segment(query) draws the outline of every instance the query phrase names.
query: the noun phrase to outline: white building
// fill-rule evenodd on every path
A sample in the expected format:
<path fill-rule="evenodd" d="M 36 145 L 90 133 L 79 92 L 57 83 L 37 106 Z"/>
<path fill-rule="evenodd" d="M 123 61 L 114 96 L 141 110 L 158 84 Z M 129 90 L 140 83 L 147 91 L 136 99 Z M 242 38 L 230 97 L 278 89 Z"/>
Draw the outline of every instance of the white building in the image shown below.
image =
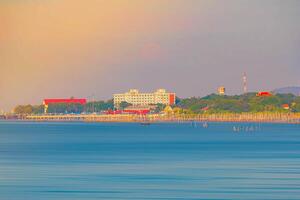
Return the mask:
<path fill-rule="evenodd" d="M 137 90 L 135 89 L 131 89 L 127 92 L 122 94 L 114 94 L 113 96 L 114 102 L 114 106 L 117 107 L 121 102 L 125 102 L 129 103 L 133 105 L 143 105 L 160 104 L 171 105 L 175 104 L 175 93 L 169 93 L 164 89 L 159 89 L 156 91 L 152 93 L 141 93 Z"/>

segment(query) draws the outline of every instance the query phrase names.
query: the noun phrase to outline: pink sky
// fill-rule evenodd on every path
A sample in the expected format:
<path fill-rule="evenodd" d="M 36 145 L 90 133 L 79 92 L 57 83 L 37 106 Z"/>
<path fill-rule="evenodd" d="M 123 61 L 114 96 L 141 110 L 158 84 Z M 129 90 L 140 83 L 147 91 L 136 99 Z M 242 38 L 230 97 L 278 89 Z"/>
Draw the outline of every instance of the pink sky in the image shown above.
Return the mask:
<path fill-rule="evenodd" d="M 300 1 L 245 1 L 231 0 L 227 1 L 193 0 L 153 0 L 149 1 L 137 0 L 124 1 L 120 0 L 100 1 L 92 0 L 82 1 L 66 0 L 20 1 L 0 1 L 0 19 L 1 23 L 0 36 L 0 109 L 10 110 L 15 104 L 41 103 L 43 98 L 66 97 L 87 97 L 94 93 L 97 99 L 110 99 L 113 93 L 125 91 L 131 87 L 146 91 L 164 87 L 175 92 L 180 96 L 199 96 L 214 92 L 219 85 L 224 85 L 230 93 L 241 93 L 241 75 L 246 70 L 252 83 L 249 88 L 253 90 L 268 89 L 289 85 L 299 85 L 299 48 L 299 40 L 300 30 L 298 21 L 300 13 Z"/>

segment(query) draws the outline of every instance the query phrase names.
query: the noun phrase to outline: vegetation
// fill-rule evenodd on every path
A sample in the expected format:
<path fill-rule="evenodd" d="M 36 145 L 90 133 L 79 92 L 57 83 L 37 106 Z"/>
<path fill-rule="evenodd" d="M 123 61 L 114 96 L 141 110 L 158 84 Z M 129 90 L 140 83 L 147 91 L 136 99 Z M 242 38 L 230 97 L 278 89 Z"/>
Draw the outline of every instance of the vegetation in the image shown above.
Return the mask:
<path fill-rule="evenodd" d="M 19 105 L 14 108 L 14 113 L 19 114 L 36 114 L 43 113 L 44 109 L 44 106 L 42 105 L 38 105 L 34 106 L 30 105 Z"/>
<path fill-rule="evenodd" d="M 127 107 L 133 105 L 127 102 L 123 101 L 119 104 L 119 109 L 123 110 Z"/>
<path fill-rule="evenodd" d="M 100 112 L 106 110 L 113 110 L 114 108 L 113 100 L 111 99 L 112 100 L 104 101 L 98 101 L 88 102 L 85 106 L 84 111 L 88 113 Z"/>
<path fill-rule="evenodd" d="M 194 113 L 231 113 L 254 112 L 288 112 L 290 111 L 295 112 L 300 112 L 300 97 L 296 96 L 292 94 L 278 94 L 271 96 L 256 96 L 256 93 L 249 93 L 244 95 L 226 96 L 222 96 L 214 94 L 209 95 L 205 97 L 201 98 L 191 97 L 193 98 L 180 99 L 176 107 L 180 108 L 180 109 Z M 283 104 L 288 104 L 291 108 L 288 110 L 284 109 L 282 106 Z"/>
<path fill-rule="evenodd" d="M 159 105 L 158 103 L 153 111 L 155 113 L 159 113 L 163 111 L 166 105 L 162 104 L 159 103 Z"/>
<path fill-rule="evenodd" d="M 65 113 L 63 114 L 70 113 L 80 113 L 84 112 L 88 113 L 99 112 L 106 110 L 113 109 L 113 103 L 112 99 L 107 101 L 99 101 L 89 102 L 85 105 L 83 105 L 75 103 L 68 104 L 64 103 L 54 104 L 49 104 L 48 107 L 48 113 Z M 19 105 L 15 107 L 14 112 L 16 114 L 26 115 L 29 114 L 40 114 L 44 113 L 44 106 L 42 105 Z"/>
<path fill-rule="evenodd" d="M 84 106 L 78 103 L 72 103 L 68 104 L 64 103 L 59 103 L 57 104 L 49 104 L 48 107 L 48 113 L 82 113 L 84 110 Z"/>

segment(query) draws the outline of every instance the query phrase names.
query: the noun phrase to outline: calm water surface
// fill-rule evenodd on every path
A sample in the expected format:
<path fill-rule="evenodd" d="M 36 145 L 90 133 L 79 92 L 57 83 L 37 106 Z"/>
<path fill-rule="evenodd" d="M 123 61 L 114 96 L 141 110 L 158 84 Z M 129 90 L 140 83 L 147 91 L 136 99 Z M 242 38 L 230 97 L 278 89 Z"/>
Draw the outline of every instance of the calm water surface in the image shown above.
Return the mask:
<path fill-rule="evenodd" d="M 149 126 L 142 126 L 138 124 L 116 123 L 40 123 L 18 122 L 0 122 L 0 200 L 42 200 L 47 199 L 73 200 L 98 199 L 163 200 L 187 200 L 206 199 L 235 200 L 239 199 L 252 200 L 275 200 L 300 199 L 300 125 L 268 124 L 261 124 L 260 128 L 255 124 L 212 123 L 205 129 L 199 124 L 193 127 L 190 123 L 180 124 L 153 124 Z M 233 132 L 233 126 L 256 127 L 257 131 L 250 131 Z"/>

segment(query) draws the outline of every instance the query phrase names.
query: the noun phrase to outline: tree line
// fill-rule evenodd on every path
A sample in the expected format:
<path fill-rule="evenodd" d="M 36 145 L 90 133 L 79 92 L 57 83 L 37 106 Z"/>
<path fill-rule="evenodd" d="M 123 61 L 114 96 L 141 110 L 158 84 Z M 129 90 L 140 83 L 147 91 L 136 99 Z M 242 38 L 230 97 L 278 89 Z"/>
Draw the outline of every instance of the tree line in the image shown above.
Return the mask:
<path fill-rule="evenodd" d="M 61 103 L 49 104 L 47 109 L 47 113 L 53 114 L 56 113 L 61 113 L 65 114 L 69 113 L 73 113 L 77 114 L 85 112 L 88 113 L 100 112 L 106 110 L 114 109 L 113 100 L 110 100 L 106 101 L 98 101 L 88 102 L 87 104 L 83 105 L 82 105 L 78 103 Z M 44 105 L 32 105 L 28 104 L 30 105 L 19 105 L 14 108 L 14 113 L 17 114 L 25 115 L 32 114 L 43 114 L 44 112 Z"/>
<path fill-rule="evenodd" d="M 292 94 L 275 94 L 271 96 L 257 96 L 256 93 L 246 93 L 248 94 L 230 96 L 224 95 L 219 95 L 213 94 L 200 98 L 194 97 L 190 98 L 180 99 L 175 107 L 186 111 L 190 113 L 227 113 L 258 112 L 300 112 L 300 97 Z M 282 105 L 287 104 L 289 105 L 289 109 L 284 109 Z"/>

